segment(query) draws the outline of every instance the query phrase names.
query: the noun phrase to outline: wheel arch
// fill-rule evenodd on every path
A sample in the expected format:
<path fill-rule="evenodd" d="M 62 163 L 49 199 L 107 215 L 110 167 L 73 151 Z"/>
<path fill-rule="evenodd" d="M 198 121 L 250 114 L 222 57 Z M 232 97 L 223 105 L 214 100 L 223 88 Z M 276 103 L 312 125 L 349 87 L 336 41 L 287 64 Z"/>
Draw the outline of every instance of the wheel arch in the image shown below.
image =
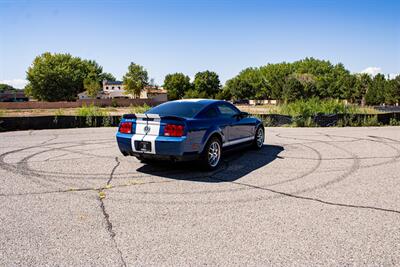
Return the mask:
<path fill-rule="evenodd" d="M 221 147 L 223 143 L 223 141 L 224 139 L 222 134 L 217 130 L 212 131 L 210 134 L 209 133 L 202 143 L 202 147 L 200 153 L 203 153 L 205 147 L 209 140 L 214 137 L 217 137 L 221 143 Z"/>

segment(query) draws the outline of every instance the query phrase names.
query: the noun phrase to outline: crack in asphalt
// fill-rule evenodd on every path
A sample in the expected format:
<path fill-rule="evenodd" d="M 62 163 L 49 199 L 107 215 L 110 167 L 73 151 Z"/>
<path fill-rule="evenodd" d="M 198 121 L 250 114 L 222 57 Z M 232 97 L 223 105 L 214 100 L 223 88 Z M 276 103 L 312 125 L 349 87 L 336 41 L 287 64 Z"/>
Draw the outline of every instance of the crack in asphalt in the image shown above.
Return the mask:
<path fill-rule="evenodd" d="M 110 174 L 110 176 L 106 184 L 107 186 L 110 185 L 112 179 L 116 170 L 119 166 L 121 162 L 120 162 L 118 157 L 115 157 L 116 164 L 113 168 Z"/>
<path fill-rule="evenodd" d="M 222 182 L 227 182 L 243 186 L 252 188 L 267 191 L 276 194 L 282 195 L 288 197 L 293 198 L 310 201 L 317 202 L 328 205 L 344 207 L 353 208 L 365 209 L 369 209 L 379 211 L 395 213 L 400 214 L 400 210 L 389 209 L 371 206 L 359 205 L 340 203 L 333 202 L 320 199 L 311 197 L 297 195 L 263 187 L 250 184 L 232 181 L 228 181 L 219 178 L 213 177 L 213 179 L 218 180 Z"/>
<path fill-rule="evenodd" d="M 69 193 L 76 192 L 84 192 L 91 191 L 96 192 L 105 191 L 117 188 L 121 188 L 135 186 L 150 184 L 166 183 L 175 182 L 177 181 L 175 180 L 167 180 L 165 181 L 160 181 L 140 182 L 136 182 L 129 184 L 115 185 L 111 187 L 103 186 L 104 187 L 94 188 L 73 188 L 62 190 L 45 191 L 41 192 L 28 192 L 24 193 L 4 194 L 0 194 L 0 197 L 4 197 L 23 196 L 37 195 L 48 194 Z"/>
<path fill-rule="evenodd" d="M 127 266 L 126 262 L 122 254 L 122 252 L 118 246 L 116 241 L 115 238 L 116 234 L 114 230 L 113 231 L 113 226 L 110 220 L 110 217 L 105 208 L 105 204 L 104 203 L 103 198 L 99 197 L 98 198 L 100 204 L 100 208 L 102 212 L 106 225 L 106 230 L 107 230 L 109 234 L 113 244 L 119 255 L 121 262 L 121 266 Z M 100 193 L 101 191 L 99 190 L 98 192 Z"/>
<path fill-rule="evenodd" d="M 103 198 L 100 194 L 103 192 L 102 190 L 106 189 L 111 183 L 113 177 L 116 170 L 120 164 L 118 157 L 115 157 L 116 164 L 112 169 L 110 173 L 110 175 L 105 187 L 102 187 L 104 188 L 98 190 L 98 199 L 100 203 L 100 207 L 106 224 L 106 230 L 107 230 L 114 245 L 114 246 L 118 253 L 121 261 L 121 266 L 125 266 L 126 267 L 127 265 L 123 256 L 122 252 L 119 247 L 115 239 L 116 234 L 114 230 L 113 231 L 113 226 L 110 220 L 110 216 L 107 212 L 105 206 L 104 199 L 105 195 Z"/>

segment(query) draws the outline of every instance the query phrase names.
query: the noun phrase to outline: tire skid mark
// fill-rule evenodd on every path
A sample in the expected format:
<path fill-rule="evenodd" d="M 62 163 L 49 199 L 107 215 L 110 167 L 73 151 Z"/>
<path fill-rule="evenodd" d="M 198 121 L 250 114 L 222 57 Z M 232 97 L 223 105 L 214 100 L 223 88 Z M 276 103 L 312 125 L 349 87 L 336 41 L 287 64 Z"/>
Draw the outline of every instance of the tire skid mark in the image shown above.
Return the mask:
<path fill-rule="evenodd" d="M 319 141 L 319 144 L 320 143 L 332 146 L 346 153 L 350 156 L 353 161 L 353 164 L 341 175 L 340 175 L 334 179 L 316 186 L 311 187 L 293 192 L 292 194 L 298 194 L 305 193 L 313 191 L 327 187 L 340 182 L 344 180 L 359 169 L 360 167 L 360 161 L 358 158 L 358 156 L 350 151 L 330 142 L 324 141 Z M 284 137 L 288 139 L 301 140 L 309 141 L 313 139 L 310 139 L 300 138 L 290 137 Z"/>
<path fill-rule="evenodd" d="M 249 190 L 252 188 L 239 187 L 239 188 L 220 190 L 206 190 L 191 192 L 155 192 L 145 191 L 136 192 L 134 193 L 141 194 L 167 195 L 182 195 L 205 194 L 209 194 L 229 192 L 235 192 Z M 234 158 L 226 159 L 224 160 L 225 168 L 221 168 L 214 172 L 211 176 L 206 177 L 212 180 L 225 182 L 227 181 L 215 178 L 215 174 L 222 173 L 227 169 L 228 169 L 230 165 L 234 165 L 235 161 L 239 160 L 244 157 L 247 153 L 245 154 L 235 154 Z M 308 171 L 304 173 L 299 176 L 282 181 L 271 184 L 263 185 L 264 186 L 271 186 L 278 185 L 290 182 L 296 180 L 303 179 L 311 175 L 316 172 L 316 170 L 321 166 L 321 161 L 318 161 L 316 165 L 314 166 Z M 302 144 L 298 144 L 308 148 L 314 152 L 317 156 L 319 160 L 323 157 L 319 152 L 319 151 L 309 146 Z M 183 180 L 188 181 L 193 180 L 200 177 L 191 177 L 190 179 L 186 178 L 185 179 L 169 178 L 176 180 Z M 259 154 L 263 153 L 253 151 L 252 153 Z M 125 192 L 117 191 L 123 194 Z"/>
<path fill-rule="evenodd" d="M 314 148 L 310 146 L 306 145 L 303 144 L 303 146 L 307 147 L 313 151 L 317 156 L 317 162 L 315 166 L 309 171 L 297 177 L 274 183 L 265 185 L 266 186 L 273 186 L 280 185 L 298 180 L 303 179 L 311 175 L 316 172 L 319 168 L 322 162 L 322 156 L 320 152 Z"/>
<path fill-rule="evenodd" d="M 59 172 L 48 172 L 31 169 L 29 165 L 30 159 L 38 155 L 52 151 L 59 151 L 67 147 L 75 147 L 79 146 L 97 144 L 92 142 L 88 144 L 84 142 L 75 143 L 71 142 L 65 142 L 63 143 L 55 143 L 51 145 L 69 144 L 68 146 L 62 147 L 49 147 L 44 144 L 41 144 L 7 152 L 0 155 L 0 168 L 7 171 L 21 175 L 26 178 L 42 187 L 50 187 L 51 184 L 67 186 L 71 186 L 71 184 L 62 181 L 62 179 L 74 179 L 78 180 L 82 178 L 82 173 L 75 174 Z M 109 176 L 108 184 L 110 183 L 112 178 L 114 177 L 130 179 L 135 178 L 150 178 L 156 175 L 162 175 L 167 173 L 173 175 L 187 173 L 183 170 L 174 170 L 168 171 L 162 170 L 153 172 L 150 174 L 141 174 L 133 175 L 127 172 L 128 176 L 124 177 L 115 174 L 115 170 L 121 163 L 117 156 L 114 158 L 118 164 L 113 167 L 111 175 L 104 173 L 97 174 L 93 173 L 89 174 L 93 176 L 101 175 L 105 176 L 97 179 L 103 179 Z M 35 148 L 48 148 L 47 150 L 43 150 L 29 155 L 14 163 L 8 163 L 4 160 L 7 156 L 13 154 Z M 0 196 L 9 196 L 50 193 L 62 193 L 74 191 L 82 191 L 95 190 L 92 188 L 76 188 L 72 190 L 70 189 L 39 192 L 35 192 L 16 194 L 0 194 Z M 211 173 L 200 173 L 202 175 L 192 176 L 193 179 L 209 178 Z M 131 185 L 126 185 L 115 185 L 114 188 L 119 187 L 125 187 Z M 67 151 L 71 153 L 81 153 L 74 151 Z M 222 168 L 216 172 L 225 170 Z M 61 174 L 61 176 L 55 176 L 55 174 Z M 46 162 L 49 158 L 43 161 Z M 76 177 L 70 177 L 71 175 Z M 50 184 L 43 183 L 45 182 Z"/>
<path fill-rule="evenodd" d="M 377 140 L 373 140 L 365 138 L 357 138 L 357 141 L 366 141 L 373 142 L 384 145 L 396 151 L 396 155 L 391 157 L 384 157 L 389 159 L 389 160 L 384 162 L 372 164 L 361 166 L 361 169 L 369 168 L 374 167 L 386 165 L 395 163 L 396 162 L 400 159 L 400 149 L 386 142 L 379 141 Z M 337 136 L 339 135 L 329 135 L 332 136 Z M 344 137 L 345 136 L 338 136 L 340 137 Z M 371 136 L 369 136 L 373 138 L 375 137 Z M 378 138 L 380 137 L 376 137 L 374 138 Z"/>
<path fill-rule="evenodd" d="M 327 143 L 349 154 L 353 160 L 352 166 L 343 174 L 333 180 L 329 180 L 328 182 L 312 187 L 296 191 L 291 193 L 286 194 L 300 194 L 314 191 L 315 190 L 324 188 L 331 185 L 339 182 L 345 179 L 353 173 L 359 168 L 359 161 L 356 155 L 344 149 L 339 146 Z M 281 198 L 285 196 L 282 194 L 266 198 L 261 198 L 241 200 L 217 201 L 208 202 L 188 201 L 194 203 L 201 204 L 199 203 L 206 204 L 234 202 L 239 203 L 256 201 L 268 199 L 272 199 Z M 172 202 L 154 201 L 149 202 L 144 200 L 143 203 L 164 204 L 180 204 L 179 201 Z M 313 169 L 315 169 L 302 177 L 303 179 L 315 172 L 320 166 L 320 160 Z M 226 182 L 235 183 L 235 182 L 222 179 L 213 176 L 214 179 L 222 182 Z M 295 145 L 301 145 L 306 146 L 302 142 Z M 320 151 L 316 154 L 320 156 Z M 240 155 L 237 159 L 242 156 L 244 155 Z M 317 142 L 320 143 L 326 143 L 324 142 Z M 189 203 L 186 200 L 185 203 Z M 267 185 L 261 185 L 264 186 L 269 186 Z M 233 162 L 235 161 L 230 161 Z"/>
<path fill-rule="evenodd" d="M 390 160 L 384 162 L 366 165 L 360 166 L 360 169 L 362 169 L 379 166 L 390 164 L 394 163 L 400 159 L 400 149 L 396 148 L 396 147 L 385 142 L 378 141 L 365 138 L 349 137 L 347 137 L 348 138 L 350 138 L 354 140 L 346 141 L 324 141 L 323 143 L 329 144 L 332 143 L 343 143 L 348 142 L 350 143 L 356 141 L 365 141 L 378 143 L 387 146 L 396 151 L 396 155 L 392 156 L 382 157 L 371 157 L 374 158 L 386 158 Z M 288 136 L 289 137 L 285 137 L 281 135 L 278 137 L 283 138 L 299 140 L 303 140 L 308 141 L 313 139 L 296 138 Z M 333 136 L 345 138 L 346 138 L 346 137 L 347 136 L 335 135 L 330 134 L 329 136 Z M 307 142 L 307 144 L 314 143 L 322 143 L 318 141 L 319 142 Z M 295 144 L 302 144 L 300 143 L 291 143 L 292 145 Z M 363 159 L 363 157 L 359 157 L 359 159 Z M 347 159 L 353 159 L 351 158 L 344 158 Z"/>
<path fill-rule="evenodd" d="M 201 178 L 224 182 L 230 182 L 246 188 L 248 190 L 263 189 L 275 194 L 277 196 L 269 197 L 260 197 L 252 199 L 217 201 L 202 202 L 196 201 L 183 201 L 184 203 L 207 204 L 223 203 L 242 202 L 252 202 L 281 197 L 292 197 L 319 202 L 324 204 L 358 208 L 374 209 L 399 213 L 395 210 L 378 208 L 367 206 L 360 206 L 348 204 L 335 203 L 305 196 L 296 195 L 328 186 L 341 181 L 345 179 L 360 168 L 359 163 L 360 158 L 359 158 L 354 154 L 336 145 L 337 149 L 344 151 L 351 156 L 344 159 L 353 159 L 353 165 L 343 174 L 328 183 L 296 192 L 291 193 L 283 192 L 268 188 L 264 188 L 265 185 L 261 186 L 248 184 L 243 184 L 238 182 L 226 181 L 220 179 L 214 176 L 218 173 L 226 171 L 229 165 L 229 162 L 225 161 L 223 166 L 214 173 L 207 173 L 199 176 L 189 177 L 192 179 Z M 353 137 L 347 137 L 355 140 L 349 141 L 318 141 L 311 139 L 305 139 L 307 142 L 287 144 L 286 146 L 295 145 L 299 145 L 306 146 L 310 148 L 320 156 L 316 159 L 311 159 L 319 162 L 314 167 L 310 174 L 300 175 L 304 177 L 293 179 L 299 179 L 304 178 L 316 171 L 321 163 L 323 159 L 317 149 L 314 149 L 308 144 L 319 143 L 336 146 L 330 143 L 337 143 L 352 142 L 363 139 L 359 139 Z M 138 203 L 157 204 L 182 204 L 183 202 L 179 201 L 162 202 L 152 201 L 138 201 Z M 146 175 L 130 177 L 130 178 L 147 177 L 152 177 L 156 175 L 164 175 L 165 171 L 161 170 L 159 171 L 155 171 L 150 174 Z M 114 188 L 119 188 L 154 183 L 162 183 L 160 182 L 151 182 L 132 185 L 118 185 L 112 187 Z M 5 154 L 12 154 L 9 152 L 0 155 L 0 167 L 3 167 L 4 160 Z M 172 182 L 182 180 L 191 180 L 186 178 L 172 178 L 164 182 Z M 49 192 L 47 193 L 62 193 L 71 192 L 71 190 L 65 190 Z M 233 163 L 243 157 L 243 154 L 235 158 L 229 160 Z M 187 172 L 177 170 L 179 171 L 171 171 L 171 174 L 184 174 Z M 82 188 L 75 191 L 80 191 L 95 190 Z M 34 146 L 14 151 L 21 151 L 38 146 Z M 386 142 L 374 141 L 368 139 L 364 139 L 365 140 L 380 143 L 384 143 Z M 217 193 L 218 191 L 210 191 L 210 193 Z M 90 143 L 87 145 L 98 144 L 99 143 Z M 289 139 L 292 137 L 279 137 Z M 31 194 L 43 194 L 35 192 Z M 81 143 L 76 145 L 76 146 L 83 145 Z M 65 142 L 70 144 L 72 142 Z M 58 150 L 53 147 L 52 149 Z M 194 194 L 192 192 L 188 194 Z M 50 145 L 55 145 L 55 143 Z"/>

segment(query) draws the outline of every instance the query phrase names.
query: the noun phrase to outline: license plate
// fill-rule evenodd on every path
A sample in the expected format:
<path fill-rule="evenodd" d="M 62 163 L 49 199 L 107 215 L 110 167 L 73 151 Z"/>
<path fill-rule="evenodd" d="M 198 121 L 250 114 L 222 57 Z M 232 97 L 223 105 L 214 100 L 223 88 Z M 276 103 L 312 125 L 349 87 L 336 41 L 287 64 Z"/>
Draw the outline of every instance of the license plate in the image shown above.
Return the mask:
<path fill-rule="evenodd" d="M 139 141 L 137 142 L 136 143 L 136 150 L 140 151 L 147 152 L 151 151 L 151 143 L 149 142 L 143 141 Z"/>

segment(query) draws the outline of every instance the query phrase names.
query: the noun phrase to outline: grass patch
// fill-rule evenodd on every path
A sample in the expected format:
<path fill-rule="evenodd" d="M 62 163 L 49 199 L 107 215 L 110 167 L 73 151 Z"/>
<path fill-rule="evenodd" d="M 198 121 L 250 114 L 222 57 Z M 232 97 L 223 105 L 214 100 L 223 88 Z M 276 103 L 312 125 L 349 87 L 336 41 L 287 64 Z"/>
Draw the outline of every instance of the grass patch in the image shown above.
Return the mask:
<path fill-rule="evenodd" d="M 109 113 L 106 109 L 102 109 L 92 104 L 89 106 L 84 105 L 76 111 L 76 115 L 82 117 L 86 117 L 85 122 L 86 126 L 93 127 L 98 126 L 98 117 L 107 117 L 108 119 L 99 118 L 103 121 L 102 126 L 109 126 Z"/>
<path fill-rule="evenodd" d="M 76 115 L 79 116 L 91 117 L 98 116 L 108 116 L 109 114 L 110 113 L 106 110 L 100 108 L 91 104 L 90 106 L 86 106 L 86 104 L 84 104 L 83 106 L 76 111 Z"/>
<path fill-rule="evenodd" d="M 356 105 L 349 105 L 337 100 L 322 100 L 315 98 L 307 100 L 300 100 L 290 103 L 277 106 L 270 109 L 271 116 L 276 116 L 272 114 L 290 116 L 291 118 L 287 124 L 282 124 L 282 120 L 278 118 L 277 125 L 283 125 L 295 127 L 308 127 L 331 126 L 345 127 L 348 126 L 378 126 L 382 124 L 378 121 L 377 114 L 381 112 L 369 107 L 360 107 Z M 272 119 L 267 116 L 263 118 L 266 126 L 277 124 Z M 340 119 L 336 121 L 329 115 L 339 115 Z M 390 121 L 391 125 L 396 125 L 397 121 Z"/>
<path fill-rule="evenodd" d="M 60 108 L 61 109 L 56 110 L 54 114 L 56 116 L 61 116 L 65 115 L 65 111 L 64 110 Z"/>
<path fill-rule="evenodd" d="M 315 116 L 321 114 L 376 114 L 380 112 L 372 108 L 365 107 L 361 107 L 354 105 L 348 105 L 342 102 L 335 100 L 322 100 L 314 98 L 307 100 L 300 100 L 290 103 L 277 106 L 271 109 L 271 113 L 279 114 L 284 115 L 288 115 L 294 117 L 301 116 L 307 118 L 311 116 Z"/>
<path fill-rule="evenodd" d="M 339 119 L 336 125 L 336 126 L 341 127 L 360 127 L 375 126 L 379 126 L 381 125 L 378 119 L 377 115 L 365 116 L 364 117 L 356 116 L 348 115 L 350 116 L 346 116 L 342 119 Z"/>
<path fill-rule="evenodd" d="M 152 107 L 148 106 L 150 105 L 144 104 L 141 106 L 135 106 L 131 105 L 129 108 L 129 112 L 133 114 L 140 113 L 144 113 Z"/>
<path fill-rule="evenodd" d="M 292 116 L 292 126 L 299 127 L 316 127 L 319 125 L 315 122 L 314 117 L 319 115 L 340 114 L 346 115 L 343 118 L 337 122 L 337 126 L 377 126 L 379 123 L 376 116 L 368 116 L 361 118 L 355 118 L 350 115 L 359 114 L 376 114 L 380 112 L 370 107 L 360 107 L 356 105 L 349 105 L 337 100 L 332 99 L 330 100 L 322 100 L 315 98 L 305 100 L 300 100 L 290 103 L 280 105 L 271 110 L 271 113 Z"/>

